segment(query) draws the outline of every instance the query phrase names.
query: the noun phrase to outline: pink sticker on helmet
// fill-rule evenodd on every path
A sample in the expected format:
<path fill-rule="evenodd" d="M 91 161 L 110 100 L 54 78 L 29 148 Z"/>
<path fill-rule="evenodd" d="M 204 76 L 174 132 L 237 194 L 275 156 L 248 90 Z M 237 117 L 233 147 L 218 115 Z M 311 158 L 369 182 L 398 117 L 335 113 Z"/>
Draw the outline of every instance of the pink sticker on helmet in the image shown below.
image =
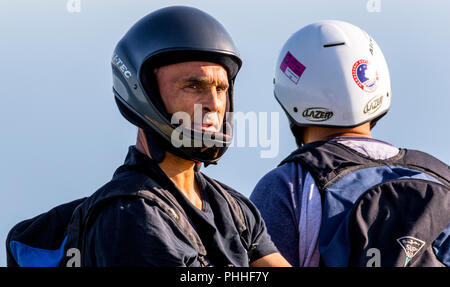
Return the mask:
<path fill-rule="evenodd" d="M 288 51 L 281 64 L 280 68 L 281 70 L 290 80 L 296 84 L 300 81 L 299 80 L 306 68 L 303 64 L 299 61 Z"/>

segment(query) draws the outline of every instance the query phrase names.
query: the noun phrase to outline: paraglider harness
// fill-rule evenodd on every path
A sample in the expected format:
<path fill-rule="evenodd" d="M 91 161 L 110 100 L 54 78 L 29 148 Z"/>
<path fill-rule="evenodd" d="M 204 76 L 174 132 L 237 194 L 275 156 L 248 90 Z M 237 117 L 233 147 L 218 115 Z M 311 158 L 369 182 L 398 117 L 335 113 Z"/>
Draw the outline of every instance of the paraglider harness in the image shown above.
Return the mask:
<path fill-rule="evenodd" d="M 129 166 L 125 164 L 117 169 L 112 180 L 89 197 L 82 198 L 56 207 L 47 212 L 30 219 L 21 222 L 14 226 L 9 233 L 6 242 L 8 266 L 39 267 L 76 267 L 83 266 L 82 253 L 85 249 L 87 229 L 96 217 L 109 202 L 123 198 L 143 198 L 147 204 L 158 207 L 170 217 L 196 250 L 201 266 L 209 266 L 206 249 L 195 229 L 190 222 L 185 212 L 170 191 L 163 188 L 142 169 L 137 166 Z M 244 234 L 247 230 L 246 222 L 240 205 L 229 188 L 203 174 L 204 177 L 226 200 L 242 242 L 250 257 L 252 246 L 246 242 Z"/>
<path fill-rule="evenodd" d="M 403 149 L 394 157 L 383 160 L 374 159 L 359 153 L 344 145 L 333 141 L 325 141 L 305 144 L 280 163 L 297 162 L 312 175 L 321 194 L 322 206 L 322 216 L 319 237 L 319 249 L 322 266 L 450 266 L 450 170 L 449 166 L 429 155 L 419 151 Z"/>

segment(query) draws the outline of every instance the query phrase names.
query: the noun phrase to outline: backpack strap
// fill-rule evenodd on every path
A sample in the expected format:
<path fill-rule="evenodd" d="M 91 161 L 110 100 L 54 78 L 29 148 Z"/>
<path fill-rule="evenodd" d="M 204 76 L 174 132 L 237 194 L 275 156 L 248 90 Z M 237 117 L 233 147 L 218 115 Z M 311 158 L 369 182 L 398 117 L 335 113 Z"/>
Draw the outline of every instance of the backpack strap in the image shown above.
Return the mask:
<path fill-rule="evenodd" d="M 230 187 L 209 177 L 202 173 L 204 177 L 224 198 L 227 202 L 229 208 L 235 225 L 240 237 L 242 243 L 247 252 L 249 260 L 252 258 L 255 248 L 256 250 L 257 245 L 247 241 L 245 236 L 248 229 L 243 211 L 241 206 L 238 201 L 235 197 L 235 191 Z"/>
<path fill-rule="evenodd" d="M 349 173 L 358 169 L 386 165 L 397 165 L 422 171 L 440 180 L 443 184 L 450 185 L 450 167 L 437 159 L 426 153 L 414 150 L 400 149 L 399 153 L 395 156 L 384 160 L 378 160 L 359 153 L 344 145 L 333 141 L 322 141 L 304 145 L 292 153 L 278 165 L 294 161 L 299 162 L 312 176 L 315 180 L 317 187 L 321 192 L 327 187 L 340 178 Z"/>
<path fill-rule="evenodd" d="M 245 218 L 241 207 L 235 198 L 227 191 L 232 189 L 231 188 L 203 174 L 202 174 L 207 181 L 225 198 L 229 207 L 236 227 L 240 235 L 248 229 L 245 222 Z"/>
<path fill-rule="evenodd" d="M 432 156 L 426 153 L 416 150 L 405 150 L 405 154 L 397 163 L 400 165 L 421 171 L 431 175 L 439 180 L 441 183 L 450 187 L 450 167 L 446 164 Z"/>
<path fill-rule="evenodd" d="M 236 200 L 230 193 L 232 189 L 224 184 L 217 181 L 209 177 L 202 173 L 202 175 L 208 183 L 210 183 L 226 200 L 233 218 L 233 220 L 242 240 L 244 238 L 243 234 L 247 229 L 244 216 L 241 207 Z M 143 169 L 138 166 L 132 166 L 134 167 L 126 166 L 121 166 L 116 173 L 123 173 L 124 171 L 131 170 L 137 171 L 142 174 L 146 174 L 150 177 L 147 173 L 147 169 Z M 168 196 L 171 196 L 173 202 L 178 204 L 176 200 L 169 191 L 167 192 Z M 152 180 L 152 184 L 153 184 L 159 188 L 158 184 Z M 182 210 L 181 206 L 178 207 Z"/>
<path fill-rule="evenodd" d="M 168 190 L 160 188 L 155 186 L 152 191 L 148 190 L 141 190 L 137 192 L 137 195 L 142 197 L 147 200 L 152 202 L 162 209 L 174 219 L 180 229 L 194 246 L 199 254 L 202 256 L 206 256 L 206 250 L 198 234 L 193 227 L 188 219 L 188 217 L 184 210 L 174 197 Z"/>

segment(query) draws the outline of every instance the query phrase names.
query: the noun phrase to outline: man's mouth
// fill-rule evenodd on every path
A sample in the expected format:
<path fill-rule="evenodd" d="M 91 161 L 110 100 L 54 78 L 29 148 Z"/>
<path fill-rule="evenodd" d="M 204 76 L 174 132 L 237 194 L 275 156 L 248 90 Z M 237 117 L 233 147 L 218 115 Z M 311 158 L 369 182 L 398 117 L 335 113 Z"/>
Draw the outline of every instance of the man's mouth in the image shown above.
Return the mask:
<path fill-rule="evenodd" d="M 194 124 L 193 127 L 194 130 L 205 132 L 217 132 L 218 129 L 217 128 L 213 123 L 203 123 L 202 125 Z"/>

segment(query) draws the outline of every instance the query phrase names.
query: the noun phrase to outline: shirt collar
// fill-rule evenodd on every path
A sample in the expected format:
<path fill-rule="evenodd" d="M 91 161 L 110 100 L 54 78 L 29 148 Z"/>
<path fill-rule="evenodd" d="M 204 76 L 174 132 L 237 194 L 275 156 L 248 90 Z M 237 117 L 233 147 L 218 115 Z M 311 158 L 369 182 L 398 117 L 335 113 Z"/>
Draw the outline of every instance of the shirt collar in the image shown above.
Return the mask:
<path fill-rule="evenodd" d="M 118 168 L 114 174 L 116 176 L 121 173 L 125 171 L 130 170 L 138 171 L 145 174 L 151 174 L 154 176 L 155 174 L 167 176 L 165 174 L 158 165 L 157 162 L 141 152 L 134 145 L 129 147 L 128 152 L 123 165 Z"/>

